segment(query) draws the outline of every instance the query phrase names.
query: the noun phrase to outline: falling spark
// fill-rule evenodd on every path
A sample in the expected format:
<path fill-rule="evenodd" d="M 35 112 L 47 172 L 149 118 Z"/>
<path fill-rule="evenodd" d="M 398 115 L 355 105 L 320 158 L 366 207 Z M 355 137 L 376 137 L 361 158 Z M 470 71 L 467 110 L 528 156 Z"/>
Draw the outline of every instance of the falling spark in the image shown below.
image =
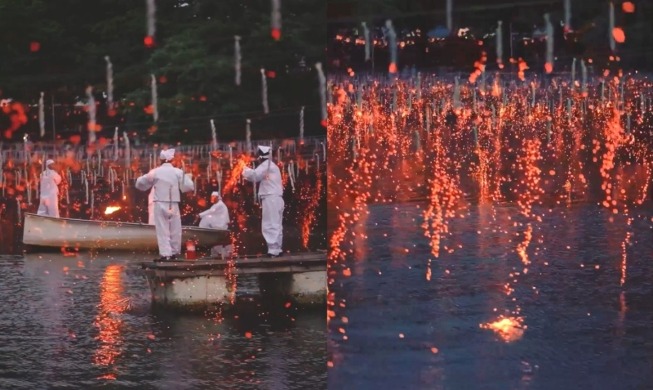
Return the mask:
<path fill-rule="evenodd" d="M 269 114 L 268 98 L 267 83 L 267 79 L 264 68 L 261 68 L 260 71 L 261 75 L 262 91 L 262 99 L 263 111 L 265 114 Z"/>
<path fill-rule="evenodd" d="M 625 33 L 623 29 L 619 27 L 614 27 L 612 31 L 613 40 L 617 43 L 621 43 L 625 42 L 626 36 L 625 38 Z"/>
<path fill-rule="evenodd" d="M 281 37 L 281 30 L 282 26 L 281 17 L 281 0 L 271 0 L 272 11 L 271 12 L 271 35 L 274 40 L 279 40 Z"/>
<path fill-rule="evenodd" d="M 44 138 L 45 132 L 45 125 L 44 104 L 44 92 L 41 92 L 40 95 L 39 104 L 38 109 L 39 107 L 38 115 L 40 131 L 40 136 Z"/>
<path fill-rule="evenodd" d="M 634 13 L 635 11 L 635 6 L 633 2 L 629 1 L 626 1 L 622 3 L 622 9 L 624 13 Z"/>
<path fill-rule="evenodd" d="M 234 50 L 235 54 L 234 59 L 235 65 L 234 63 L 235 71 L 235 84 L 240 87 L 241 83 L 241 63 L 242 59 L 241 54 L 241 48 L 240 43 L 241 37 L 237 35 L 234 38 Z"/>
<path fill-rule="evenodd" d="M 157 85 L 156 78 L 154 74 L 151 74 L 151 89 L 152 113 L 154 122 L 158 122 L 159 117 L 158 114 L 158 104 L 157 89 Z"/>
<path fill-rule="evenodd" d="M 106 63 L 107 95 L 107 109 L 110 116 L 113 110 L 113 88 L 114 90 L 113 81 L 113 67 L 109 56 L 105 56 L 104 58 L 107 64 Z"/>
<path fill-rule="evenodd" d="M 621 273 L 620 282 L 621 287 L 626 283 L 627 262 L 627 248 L 631 243 L 630 239 L 632 235 L 632 232 L 627 232 L 624 240 L 621 244 L 622 250 Z M 628 221 L 628 225 L 632 224 L 633 219 L 631 216 Z"/>

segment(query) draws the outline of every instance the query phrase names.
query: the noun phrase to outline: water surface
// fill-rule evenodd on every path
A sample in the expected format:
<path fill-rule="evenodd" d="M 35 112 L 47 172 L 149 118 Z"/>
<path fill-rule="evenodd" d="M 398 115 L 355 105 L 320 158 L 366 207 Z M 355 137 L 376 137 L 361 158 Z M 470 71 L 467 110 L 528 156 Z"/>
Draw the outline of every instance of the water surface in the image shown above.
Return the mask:
<path fill-rule="evenodd" d="M 542 221 L 529 221 L 517 216 L 517 209 L 509 206 L 473 206 L 449 223 L 451 235 L 444 243 L 450 251 L 442 250 L 439 259 L 433 256 L 421 226 L 423 204 L 369 206 L 369 212 L 355 229 L 358 238 L 352 241 L 353 255 L 346 261 L 352 276 L 339 278 L 333 288 L 338 300 L 345 299 L 346 308 L 338 308 L 336 316 L 330 323 L 328 353 L 335 366 L 327 374 L 330 389 L 653 389 L 653 237 L 650 208 L 631 211 L 632 225 L 625 216 L 615 216 L 594 206 L 534 210 L 542 216 Z M 501 333 L 479 326 L 497 320 L 502 315 L 521 318 L 524 326 Z M 524 241 L 525 226 L 520 222 L 533 224 L 533 236 L 526 253 L 531 264 L 526 265 L 515 249 Z M 506 283 L 515 291 L 507 295 Z M 431 275 L 427 281 L 429 258 Z"/>
<path fill-rule="evenodd" d="M 272 313 L 255 309 L 233 313 L 189 314 L 173 313 L 151 307 L 149 290 L 137 264 L 146 259 L 131 255 L 96 255 L 83 253 L 67 258 L 59 254 L 31 254 L 22 259 L 3 258 L 0 262 L 0 303 L 0 389 L 76 388 L 200 389 L 204 388 L 241 389 L 279 388 L 298 389 L 326 387 L 326 355 L 324 310 L 301 310 L 291 307 L 282 312 Z"/>

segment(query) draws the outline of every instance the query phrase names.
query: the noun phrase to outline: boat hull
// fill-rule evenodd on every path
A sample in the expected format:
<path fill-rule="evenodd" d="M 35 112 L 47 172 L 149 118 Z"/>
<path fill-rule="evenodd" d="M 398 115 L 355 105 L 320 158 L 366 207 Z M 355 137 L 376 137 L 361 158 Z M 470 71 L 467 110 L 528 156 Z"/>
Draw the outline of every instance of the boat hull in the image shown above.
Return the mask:
<path fill-rule="evenodd" d="M 150 251 L 158 250 L 155 227 L 148 224 L 112 221 L 99 221 L 41 216 L 26 212 L 24 221 L 23 238 L 23 244 L 31 246 L 42 247 L 109 250 Z M 182 226 L 182 245 L 189 240 L 193 240 L 198 248 L 208 248 L 218 245 L 230 245 L 230 234 L 228 230 L 220 230 L 201 228 L 193 226 Z"/>

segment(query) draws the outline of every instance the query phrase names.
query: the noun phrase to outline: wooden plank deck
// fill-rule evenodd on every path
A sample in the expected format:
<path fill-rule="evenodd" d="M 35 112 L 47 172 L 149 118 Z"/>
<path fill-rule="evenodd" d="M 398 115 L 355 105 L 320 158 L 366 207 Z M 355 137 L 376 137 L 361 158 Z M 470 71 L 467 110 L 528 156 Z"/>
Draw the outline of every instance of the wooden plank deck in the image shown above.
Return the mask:
<path fill-rule="evenodd" d="M 228 274 L 294 273 L 326 270 L 327 251 L 307 252 L 288 254 L 275 258 L 260 256 L 242 256 L 231 259 L 211 258 L 202 258 L 195 260 L 186 260 L 174 262 L 149 262 L 141 263 L 141 267 L 148 275 L 160 278 L 195 277 L 204 276 L 218 276 Z"/>

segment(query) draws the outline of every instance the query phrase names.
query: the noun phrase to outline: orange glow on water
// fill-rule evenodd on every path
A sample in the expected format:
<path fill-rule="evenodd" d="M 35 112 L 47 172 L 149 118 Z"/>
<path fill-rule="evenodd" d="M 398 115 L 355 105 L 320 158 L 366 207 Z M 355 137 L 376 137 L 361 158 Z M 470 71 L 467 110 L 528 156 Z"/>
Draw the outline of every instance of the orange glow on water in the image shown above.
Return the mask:
<path fill-rule="evenodd" d="M 494 331 L 504 342 L 509 343 L 516 341 L 522 338 L 524 332 L 527 327 L 523 324 L 523 319 L 520 317 L 503 317 L 503 316 L 492 322 L 481 324 L 480 327 L 484 329 L 488 329 Z"/>
<path fill-rule="evenodd" d="M 99 333 L 96 339 L 99 344 L 93 358 L 94 364 L 105 367 L 110 370 L 113 370 L 113 366 L 122 353 L 122 346 L 123 342 L 121 332 L 121 328 L 123 324 L 122 315 L 128 305 L 123 295 L 124 288 L 122 282 L 122 266 L 118 265 L 109 265 L 105 270 L 103 278 L 100 287 L 100 297 L 99 312 L 95 319 L 94 325 L 98 328 Z M 115 379 L 115 372 L 110 372 L 106 374 L 106 379 Z"/>

